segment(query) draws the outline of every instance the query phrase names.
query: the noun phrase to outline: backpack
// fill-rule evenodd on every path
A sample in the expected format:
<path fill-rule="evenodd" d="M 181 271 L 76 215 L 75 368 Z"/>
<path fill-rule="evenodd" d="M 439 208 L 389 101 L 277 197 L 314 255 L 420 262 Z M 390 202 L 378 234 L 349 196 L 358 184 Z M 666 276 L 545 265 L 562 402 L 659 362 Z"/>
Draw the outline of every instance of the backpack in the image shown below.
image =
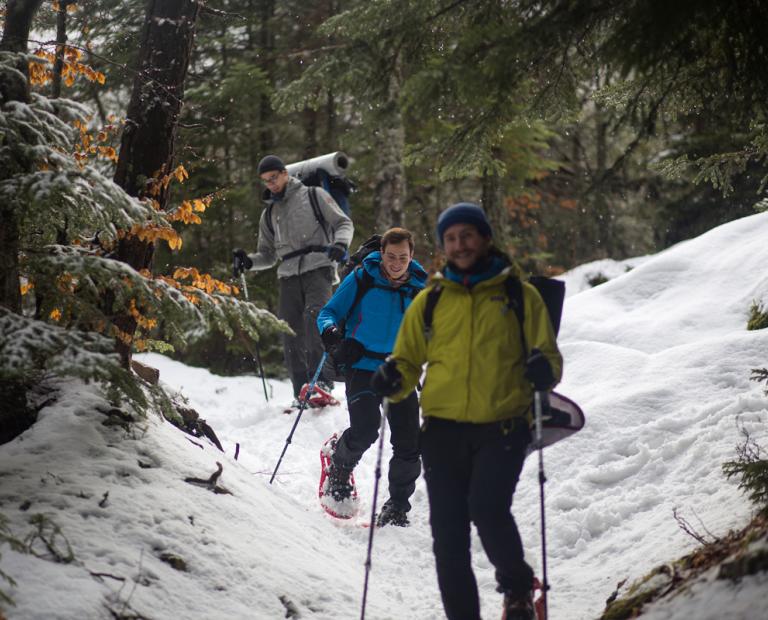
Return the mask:
<path fill-rule="evenodd" d="M 339 276 L 342 280 L 359 266 L 361 266 L 364 259 L 370 254 L 381 249 L 381 243 L 382 235 L 378 234 L 374 234 L 363 242 L 353 254 L 351 254 L 346 264 L 340 269 Z"/>
<path fill-rule="evenodd" d="M 344 176 L 333 175 L 321 168 L 316 168 L 307 175 L 300 175 L 297 177 L 304 185 L 312 187 L 316 186 L 321 187 L 328 192 L 346 215 L 350 215 L 349 195 L 356 190 L 356 185 Z"/>
<path fill-rule="evenodd" d="M 542 417 L 542 448 L 564 439 L 583 428 L 585 421 L 583 412 L 578 405 L 566 397 L 554 391 L 549 394 L 549 404 Z M 559 332 L 565 293 L 565 282 L 539 276 L 532 276 L 529 281 L 539 292 L 545 304 L 555 335 Z M 524 356 L 527 360 L 529 350 L 523 328 L 525 317 L 521 280 L 517 277 L 510 275 L 503 281 L 508 300 L 507 305 L 517 316 Z M 427 341 L 431 338 L 434 311 L 443 288 L 439 283 L 428 292 L 424 310 L 424 333 Z M 532 441 L 528 448 L 528 453 L 532 452 L 535 448 Z"/>
<path fill-rule="evenodd" d="M 317 196 L 316 186 L 310 186 L 308 191 L 311 206 L 315 217 L 322 229 L 327 239 L 330 241 L 330 236 L 327 229 L 327 222 L 324 217 L 320 208 Z M 274 236 L 275 232 L 274 225 L 272 219 L 272 211 L 274 206 L 274 202 L 269 202 L 266 207 L 266 213 L 265 215 L 266 225 L 271 234 Z M 265 191 L 265 196 L 268 196 L 269 189 Z"/>
<path fill-rule="evenodd" d="M 534 276 L 529 279 L 529 283 L 533 285 L 540 294 L 545 304 L 555 335 L 559 333 L 560 325 L 565 294 L 565 286 L 564 282 L 541 276 Z M 509 276 L 503 281 L 508 300 L 508 307 L 514 311 L 518 319 L 521 340 L 526 358 L 528 351 L 527 344 L 523 330 L 524 314 L 524 307 L 522 295 L 522 286 L 520 280 L 515 276 Z M 428 292 L 424 312 L 424 332 L 427 340 L 431 339 L 434 310 L 442 292 L 442 287 L 439 283 Z"/>

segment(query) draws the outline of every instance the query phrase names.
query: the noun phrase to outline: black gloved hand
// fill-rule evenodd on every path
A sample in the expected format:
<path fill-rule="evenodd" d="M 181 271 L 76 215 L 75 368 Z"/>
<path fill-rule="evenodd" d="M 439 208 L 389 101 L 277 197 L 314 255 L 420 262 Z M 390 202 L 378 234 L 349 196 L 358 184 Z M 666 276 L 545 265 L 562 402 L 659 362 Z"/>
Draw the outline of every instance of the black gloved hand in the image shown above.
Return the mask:
<path fill-rule="evenodd" d="M 357 362 L 365 355 L 365 348 L 363 344 L 354 338 L 345 338 L 337 345 L 332 354 L 334 359 L 339 363 L 348 366 Z"/>
<path fill-rule="evenodd" d="M 380 365 L 371 378 L 371 388 L 378 394 L 382 396 L 390 396 L 399 391 L 402 387 L 402 375 L 397 368 L 395 360 L 389 357 L 382 365 Z"/>
<path fill-rule="evenodd" d="M 236 278 L 246 271 L 253 267 L 253 261 L 248 256 L 244 250 L 238 248 L 238 249 L 233 250 L 233 277 Z"/>
<path fill-rule="evenodd" d="M 346 262 L 347 252 L 346 246 L 341 243 L 335 243 L 332 245 L 327 247 L 326 251 L 330 259 L 331 260 L 338 263 L 342 263 Z"/>
<path fill-rule="evenodd" d="M 321 339 L 324 347 L 327 352 L 331 353 L 334 348 L 342 341 L 342 334 L 336 325 L 332 325 L 323 330 L 321 335 Z"/>
<path fill-rule="evenodd" d="M 533 348 L 526 362 L 526 367 L 524 375 L 527 380 L 532 383 L 536 391 L 547 391 L 555 382 L 555 380 L 551 365 L 540 349 Z"/>

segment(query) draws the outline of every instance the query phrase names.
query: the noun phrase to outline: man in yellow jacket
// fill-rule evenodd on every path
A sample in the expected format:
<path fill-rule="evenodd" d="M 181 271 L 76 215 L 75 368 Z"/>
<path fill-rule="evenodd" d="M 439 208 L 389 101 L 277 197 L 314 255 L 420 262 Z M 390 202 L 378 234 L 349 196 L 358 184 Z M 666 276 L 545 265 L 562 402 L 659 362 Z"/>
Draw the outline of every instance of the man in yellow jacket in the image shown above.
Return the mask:
<path fill-rule="evenodd" d="M 481 207 L 470 203 L 459 203 L 445 210 L 438 219 L 438 238 L 447 256 L 447 266 L 413 302 L 405 314 L 391 358 L 379 368 L 372 380 L 373 389 L 395 402 L 409 395 L 427 366 L 421 400 L 423 420 L 421 435 L 422 456 L 430 506 L 430 517 L 439 587 L 448 620 L 478 620 L 480 616 L 478 592 L 470 557 L 470 523 L 474 523 L 489 561 L 495 566 L 499 592 L 503 592 L 505 620 L 532 620 L 533 571 L 525 560 L 520 536 L 510 508 L 531 436 L 533 389 L 551 389 L 561 378 L 562 360 L 544 302 L 535 287 L 519 280 L 519 271 L 504 254 L 493 248 L 491 228 Z M 522 331 L 513 307 L 508 278 L 517 278 L 524 308 Z"/>

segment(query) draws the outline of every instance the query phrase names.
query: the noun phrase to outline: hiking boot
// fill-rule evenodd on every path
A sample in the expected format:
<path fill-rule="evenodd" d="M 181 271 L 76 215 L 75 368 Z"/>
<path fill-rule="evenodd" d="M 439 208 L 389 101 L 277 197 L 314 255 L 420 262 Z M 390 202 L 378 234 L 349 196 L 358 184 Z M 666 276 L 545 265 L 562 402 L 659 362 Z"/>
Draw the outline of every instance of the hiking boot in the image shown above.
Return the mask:
<path fill-rule="evenodd" d="M 327 469 L 327 486 L 324 493 L 331 496 L 337 502 L 342 502 L 349 499 L 352 495 L 354 488 L 351 478 L 352 469 L 340 466 L 333 461 L 333 454 L 335 453 L 338 439 L 334 436 L 328 444 L 327 453 L 330 458 L 330 464 Z"/>
<path fill-rule="evenodd" d="M 331 393 L 335 386 L 334 382 L 330 381 L 322 380 L 317 380 L 316 386 L 325 392 Z"/>
<path fill-rule="evenodd" d="M 406 527 L 410 525 L 407 515 L 407 511 L 399 509 L 391 503 L 389 499 L 382 507 L 382 509 L 377 518 L 376 525 L 378 527 L 382 527 L 386 525 L 390 525 L 402 527 Z"/>
<path fill-rule="evenodd" d="M 351 497 L 354 486 L 350 483 L 350 476 L 352 472 L 350 470 L 338 467 L 332 463 L 328 470 L 326 494 L 330 495 L 335 501 L 340 502 L 347 500 Z"/>
<path fill-rule="evenodd" d="M 503 609 L 501 620 L 536 620 L 532 592 L 524 595 L 521 598 L 519 594 L 514 595 L 508 592 L 504 594 Z"/>

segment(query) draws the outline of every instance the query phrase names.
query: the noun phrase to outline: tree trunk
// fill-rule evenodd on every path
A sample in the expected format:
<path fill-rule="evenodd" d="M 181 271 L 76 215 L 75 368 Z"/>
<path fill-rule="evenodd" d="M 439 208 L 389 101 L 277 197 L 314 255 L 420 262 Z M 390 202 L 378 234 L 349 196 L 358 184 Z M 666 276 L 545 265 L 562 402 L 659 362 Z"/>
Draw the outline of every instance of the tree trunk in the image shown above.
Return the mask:
<path fill-rule="evenodd" d="M 402 116 L 398 102 L 402 83 L 402 79 L 399 60 L 397 60 L 393 71 L 389 78 L 387 100 L 381 115 L 380 128 L 374 134 L 374 142 L 380 165 L 376 178 L 373 201 L 377 232 L 382 232 L 393 226 L 405 226 L 405 219 L 403 209 L 406 191 L 406 182 L 404 168 L 402 163 L 405 146 L 405 132 Z"/>
<path fill-rule="evenodd" d="M 0 305 L 16 313 L 21 313 L 21 298 L 19 276 L 19 264 L 20 234 L 18 216 L 14 209 L 0 203 Z M 0 51 L 21 53 L 27 51 L 28 38 L 33 18 L 43 0 L 8 0 L 3 35 L 0 41 Z M 0 72 L 0 107 L 11 101 L 29 102 L 30 98 L 27 61 L 21 59 L 16 66 L 20 73 L 14 73 L 7 71 Z M 17 167 L 22 170 L 32 164 L 18 160 Z M 0 178 L 4 178 L 11 171 L 0 171 Z"/>
<path fill-rule="evenodd" d="M 302 155 L 302 159 L 307 159 L 321 154 L 318 150 L 318 111 L 307 107 L 303 111 L 303 120 L 305 140 Z M 328 146 L 323 146 L 324 153 Z"/>
<path fill-rule="evenodd" d="M 174 160 L 174 145 L 178 122 L 182 107 L 185 80 L 193 46 L 196 21 L 200 10 L 200 4 L 193 0 L 150 0 L 147 12 L 139 55 L 139 71 L 134 82 L 114 180 L 131 196 L 144 197 L 149 187 L 148 180 L 172 172 Z M 137 270 L 151 268 L 154 244 L 142 241 L 135 237 L 125 237 L 119 243 L 117 258 Z M 132 338 L 136 329 L 136 322 L 130 314 L 119 314 L 113 320 L 118 329 Z M 126 369 L 130 364 L 131 344 L 118 338 L 117 348 Z M 160 187 L 159 194 L 154 196 L 162 208 L 166 207 L 169 195 L 167 187 Z"/>
<path fill-rule="evenodd" d="M 488 218 L 494 233 L 495 245 L 502 250 L 508 250 L 512 240 L 512 235 L 510 218 L 503 200 L 503 190 L 501 180 L 498 174 L 485 172 L 483 176 L 482 183 L 481 205 Z M 493 154 L 497 158 L 501 157 L 500 149 L 495 148 Z"/>
<path fill-rule="evenodd" d="M 57 14 L 57 32 L 56 43 L 57 43 L 53 73 L 52 98 L 58 98 L 61 96 L 62 81 L 62 71 L 64 63 L 65 48 L 67 40 L 67 33 L 66 29 L 67 17 L 67 8 L 71 1 L 69 0 L 59 0 L 59 8 Z"/>
<path fill-rule="evenodd" d="M 593 217 L 595 222 L 597 235 L 595 239 L 595 258 L 604 258 L 612 255 L 613 247 L 613 224 L 611 210 L 607 198 L 607 187 L 603 185 L 593 192 L 592 203 Z M 596 102 L 594 115 L 595 127 L 595 159 L 596 163 L 594 177 L 599 183 L 604 184 L 610 183 L 610 179 L 606 179 L 608 145 L 607 140 L 608 122 L 603 107 Z"/>
<path fill-rule="evenodd" d="M 271 128 L 272 108 L 268 94 L 262 94 L 256 99 L 245 102 L 252 111 L 250 115 L 249 132 L 250 138 L 248 142 L 249 168 L 246 174 L 251 190 L 251 195 L 256 205 L 261 205 L 260 197 L 262 190 L 257 169 L 260 158 L 271 152 L 274 144 L 274 134 Z M 265 73 L 270 84 L 274 85 L 275 66 L 274 53 L 274 38 L 272 22 L 275 9 L 274 0 L 249 0 L 248 5 L 249 14 L 258 16 L 258 29 L 255 29 L 249 20 L 247 27 L 247 50 L 252 53 L 252 58 Z"/>

